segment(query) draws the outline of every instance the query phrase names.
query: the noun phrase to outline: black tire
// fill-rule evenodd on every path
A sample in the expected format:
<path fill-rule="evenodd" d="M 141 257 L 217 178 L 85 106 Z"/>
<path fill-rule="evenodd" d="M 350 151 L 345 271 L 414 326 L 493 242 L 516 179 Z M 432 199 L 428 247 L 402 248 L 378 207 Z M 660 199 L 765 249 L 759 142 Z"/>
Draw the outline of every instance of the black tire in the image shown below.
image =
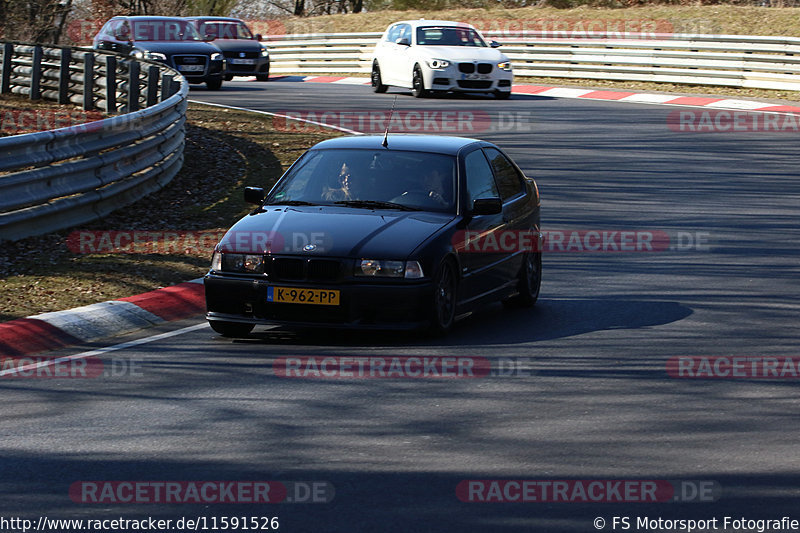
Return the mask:
<path fill-rule="evenodd" d="M 542 262 L 542 252 L 535 252 L 533 253 L 526 253 L 523 259 L 523 264 L 519 274 L 518 287 L 517 285 L 518 294 L 503 302 L 509 307 L 531 307 L 535 305 L 539 295 L 541 284 Z"/>
<path fill-rule="evenodd" d="M 371 82 L 373 89 L 375 93 L 385 93 L 389 87 L 383 84 L 379 66 L 377 63 L 374 63 L 372 69 Z"/>
<path fill-rule="evenodd" d="M 217 78 L 219 79 L 215 79 L 206 81 L 206 85 L 208 90 L 220 90 L 223 84 L 223 79 L 221 78 Z"/>
<path fill-rule="evenodd" d="M 421 70 L 419 66 L 415 66 L 412 76 L 412 95 L 417 98 L 423 98 L 428 96 L 428 91 L 424 87 L 424 79 Z"/>
<path fill-rule="evenodd" d="M 494 95 L 496 99 L 505 100 L 510 98 L 511 92 L 509 91 L 495 91 Z"/>
<path fill-rule="evenodd" d="M 269 64 L 268 64 L 265 72 L 257 74 L 256 77 L 257 81 L 261 81 L 265 82 L 269 81 L 269 69 L 270 71 Z"/>
<path fill-rule="evenodd" d="M 446 260 L 441 263 L 434 279 L 434 291 L 432 299 L 430 332 L 436 335 L 444 335 L 451 329 L 455 320 L 455 316 L 457 297 L 457 285 L 456 270 L 450 260 Z"/>
<path fill-rule="evenodd" d="M 253 324 L 230 322 L 211 320 L 209 323 L 212 329 L 224 337 L 247 337 L 249 333 L 253 330 L 254 326 Z"/>
<path fill-rule="evenodd" d="M 227 81 L 232 81 L 233 79 L 233 75 L 227 74 L 224 76 L 224 80 Z"/>

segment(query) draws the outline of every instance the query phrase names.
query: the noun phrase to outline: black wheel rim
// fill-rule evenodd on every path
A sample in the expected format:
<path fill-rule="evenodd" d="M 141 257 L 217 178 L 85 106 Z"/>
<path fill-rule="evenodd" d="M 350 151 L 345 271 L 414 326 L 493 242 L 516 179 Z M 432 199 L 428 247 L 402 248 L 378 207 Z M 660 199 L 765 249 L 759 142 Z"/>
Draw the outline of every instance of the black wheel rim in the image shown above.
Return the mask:
<path fill-rule="evenodd" d="M 377 67 L 373 67 L 372 76 L 372 87 L 376 87 L 380 86 L 381 82 L 380 73 Z"/>
<path fill-rule="evenodd" d="M 442 269 L 436 289 L 436 305 L 439 324 L 444 327 L 449 326 L 452 321 L 454 312 L 455 296 L 454 280 L 451 269 L 445 265 Z"/>
<path fill-rule="evenodd" d="M 420 94 L 422 91 L 422 80 L 419 71 L 415 71 L 413 77 L 413 87 L 415 94 Z"/>

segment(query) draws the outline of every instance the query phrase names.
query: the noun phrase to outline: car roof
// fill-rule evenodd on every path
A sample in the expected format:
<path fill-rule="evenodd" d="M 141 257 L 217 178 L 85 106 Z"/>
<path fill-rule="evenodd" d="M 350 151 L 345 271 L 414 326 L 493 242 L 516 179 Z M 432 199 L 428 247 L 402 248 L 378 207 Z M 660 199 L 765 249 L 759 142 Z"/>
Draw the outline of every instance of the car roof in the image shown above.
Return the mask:
<path fill-rule="evenodd" d="M 125 19 L 133 21 L 154 20 L 159 20 L 172 21 L 176 20 L 183 21 L 186 20 L 180 17 L 170 16 L 155 16 L 145 15 L 127 16 L 121 15 L 123 16 L 116 16 L 111 19 Z"/>
<path fill-rule="evenodd" d="M 446 26 L 474 28 L 473 26 L 467 23 L 454 21 L 442 20 L 437 20 L 418 19 L 414 20 L 408 20 L 400 21 L 390 24 L 390 27 L 396 24 L 408 24 L 415 28 L 422 26 Z"/>
<path fill-rule="evenodd" d="M 190 16 L 185 18 L 189 20 L 208 21 L 233 22 L 244 22 L 240 19 L 231 17 L 225 17 L 203 16 Z"/>
<path fill-rule="evenodd" d="M 421 135 L 407 134 L 394 134 L 390 133 L 388 137 L 388 148 L 383 148 L 382 143 L 385 135 L 360 135 L 340 137 L 322 141 L 311 149 L 381 149 L 424 152 L 452 155 L 457 155 L 460 150 L 471 144 L 485 141 L 469 138 L 450 136 Z"/>

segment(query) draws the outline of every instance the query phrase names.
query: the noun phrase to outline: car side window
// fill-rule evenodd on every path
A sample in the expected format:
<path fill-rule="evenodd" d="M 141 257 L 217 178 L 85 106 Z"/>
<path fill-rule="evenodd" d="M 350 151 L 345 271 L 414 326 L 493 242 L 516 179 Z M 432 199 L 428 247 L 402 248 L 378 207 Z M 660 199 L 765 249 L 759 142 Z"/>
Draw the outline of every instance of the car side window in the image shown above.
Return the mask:
<path fill-rule="evenodd" d="M 469 196 L 469 205 L 471 210 L 474 200 L 482 198 L 498 198 L 499 196 L 497 187 L 489 163 L 481 150 L 476 150 L 465 156 L 465 163 L 466 183 Z"/>
<path fill-rule="evenodd" d="M 504 201 L 525 191 L 521 176 L 511 162 L 500 152 L 493 148 L 485 148 L 484 150 L 493 170 L 502 200 Z"/>

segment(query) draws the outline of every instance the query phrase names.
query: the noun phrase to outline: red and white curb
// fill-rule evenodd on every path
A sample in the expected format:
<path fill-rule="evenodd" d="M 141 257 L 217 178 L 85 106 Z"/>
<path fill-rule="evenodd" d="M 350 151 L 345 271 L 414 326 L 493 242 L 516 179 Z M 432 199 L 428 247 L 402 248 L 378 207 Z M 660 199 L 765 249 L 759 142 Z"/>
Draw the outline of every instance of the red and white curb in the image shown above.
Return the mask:
<path fill-rule="evenodd" d="M 759 101 L 711 97 L 701 97 L 619 91 L 566 88 L 520 84 L 515 84 L 512 88 L 512 94 L 532 95 L 557 98 L 596 100 L 630 103 L 694 107 L 705 107 L 718 109 L 778 113 L 800 113 L 800 106 L 781 105 Z M 285 81 L 358 85 L 370 85 L 369 79 L 361 77 L 327 76 L 277 76 L 270 81 Z"/>
<path fill-rule="evenodd" d="M 190 317 L 205 312 L 205 297 L 202 279 L 196 279 L 191 281 L 126 298 L 93 304 L 64 311 L 50 312 L 10 321 L 0 324 L 0 356 L 21 356 L 88 342 L 148 327 L 166 322 Z"/>

